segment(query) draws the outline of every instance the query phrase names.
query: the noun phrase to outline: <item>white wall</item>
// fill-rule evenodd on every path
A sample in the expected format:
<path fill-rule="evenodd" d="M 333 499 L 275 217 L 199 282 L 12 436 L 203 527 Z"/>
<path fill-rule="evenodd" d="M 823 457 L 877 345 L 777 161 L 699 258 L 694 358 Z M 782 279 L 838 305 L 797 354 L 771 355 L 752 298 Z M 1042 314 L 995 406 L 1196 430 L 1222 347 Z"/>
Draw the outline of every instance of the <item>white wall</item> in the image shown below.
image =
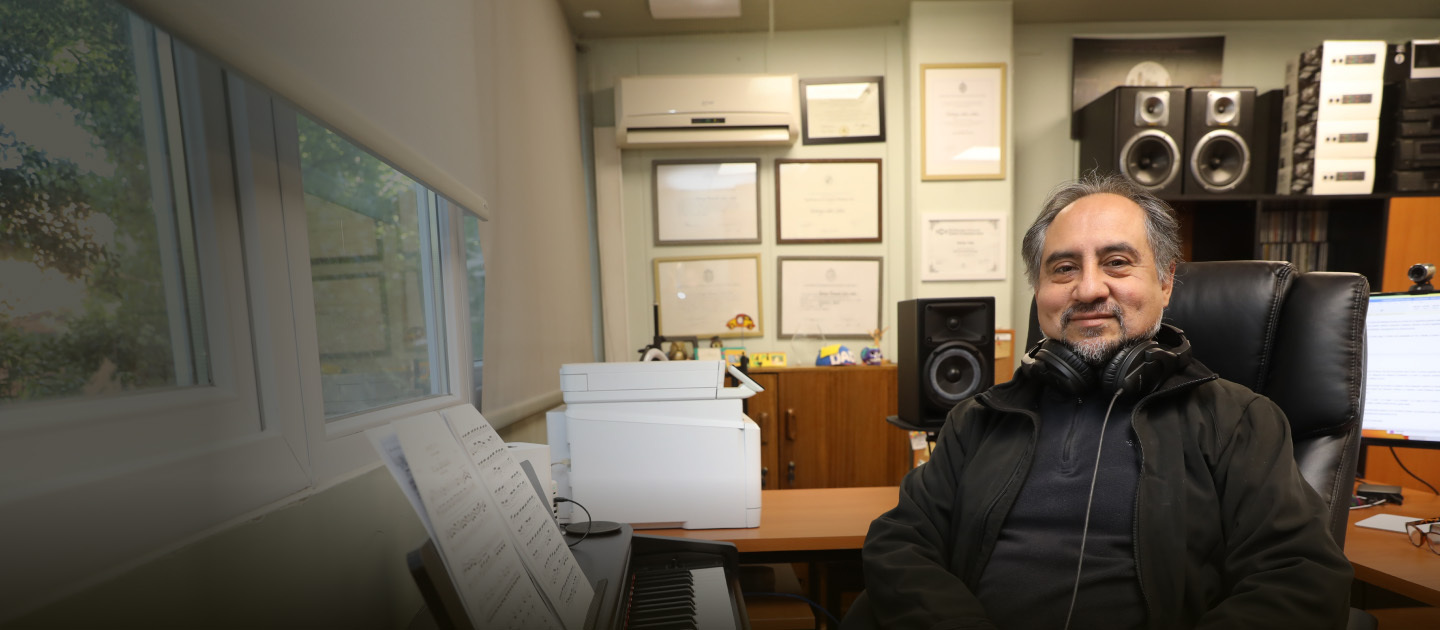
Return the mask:
<path fill-rule="evenodd" d="M 336 99 L 487 197 L 492 220 L 481 228 L 487 265 L 485 411 L 511 415 L 558 390 L 559 364 L 593 359 L 588 235 L 574 53 L 568 28 L 556 3 L 527 0 L 430 0 L 423 2 L 322 0 L 300 3 L 266 0 L 238 3 L 157 3 L 146 0 L 135 4 L 167 12 L 174 20 L 238 33 Z M 406 625 L 422 605 L 404 564 L 404 553 L 425 540 L 418 520 L 385 469 L 361 469 L 351 478 L 296 502 L 293 498 L 142 563 L 113 579 L 97 583 L 19 619 L 15 625 L 30 627 L 393 627 Z M 206 31 L 186 39 L 203 50 Z M 94 525 L 97 536 L 105 536 L 103 513 Z"/>
<path fill-rule="evenodd" d="M 881 327 L 890 327 L 881 349 L 894 359 L 896 302 L 916 297 L 997 296 L 997 326 L 1008 325 L 1010 281 L 921 283 L 917 274 L 919 214 L 930 211 L 1011 210 L 1011 181 L 919 182 L 918 72 L 920 63 L 1010 63 L 1011 3 L 1004 2 L 918 2 L 912 5 L 909 26 L 764 34 L 603 40 L 588 42 L 584 60 L 599 125 L 613 123 L 613 87 L 617 77 L 633 74 L 794 73 L 806 78 L 882 75 L 885 81 L 887 143 L 878 143 L 715 149 L 625 150 L 622 157 L 626 303 L 628 307 L 626 347 L 638 350 L 652 335 L 650 310 L 654 297 L 653 258 L 757 253 L 761 256 L 763 337 L 744 340 L 748 351 L 787 351 L 791 364 L 813 363 L 820 341 L 778 339 L 776 268 L 778 256 L 884 256 Z M 693 157 L 761 158 L 761 245 L 653 246 L 651 167 L 652 160 Z M 879 158 L 883 160 L 883 242 L 878 244 L 776 245 L 773 159 L 780 158 Z M 842 340 L 854 350 L 871 345 L 867 340 Z M 1014 160 L 1007 136 L 1007 162 Z M 634 360 L 634 354 L 609 360 Z"/>
<path fill-rule="evenodd" d="M 606 356 L 607 360 L 634 360 L 653 334 L 651 305 L 655 297 L 652 261 L 656 258 L 757 253 L 761 256 L 761 320 L 764 336 L 726 341 L 727 346 L 743 346 L 752 352 L 787 352 L 793 365 L 799 357 L 813 363 L 820 341 L 778 339 L 777 256 L 883 256 L 882 305 L 887 305 L 884 326 L 892 326 L 894 302 L 910 294 L 902 262 L 906 248 L 905 128 L 906 124 L 903 32 L 898 26 L 863 29 L 775 33 L 773 38 L 765 34 L 690 36 L 587 41 L 582 70 L 587 72 L 597 125 L 614 125 L 613 90 L 617 78 L 625 75 L 741 73 L 797 74 L 801 78 L 884 76 L 887 142 L 805 146 L 799 142 L 789 147 L 746 147 L 699 149 L 624 150 L 620 159 L 619 214 L 623 223 L 624 269 L 602 270 L 603 278 L 623 277 L 623 283 L 601 281 L 605 292 L 624 290 L 625 324 L 622 356 Z M 653 246 L 651 161 L 678 158 L 760 158 L 760 245 Z M 774 163 L 775 158 L 838 158 L 843 157 L 882 159 L 882 243 L 829 245 L 776 245 Z M 856 352 L 872 344 L 866 339 L 839 340 Z M 893 357 L 893 341 L 887 338 L 881 348 Z M 598 176 L 613 177 L 613 169 L 605 169 Z M 603 239 L 608 227 L 600 226 Z"/>
<path fill-rule="evenodd" d="M 963 181 L 921 181 L 920 66 L 926 64 L 1005 63 L 1007 69 L 1006 84 L 1007 88 L 1005 120 L 1013 120 L 1015 69 L 1012 60 L 1012 2 L 912 2 L 909 26 L 910 54 L 908 70 L 912 78 L 908 106 L 911 113 L 909 154 L 911 166 L 908 181 L 912 194 L 910 229 L 909 268 L 917 270 L 920 263 L 922 218 L 928 212 L 997 211 L 1012 215 L 1016 157 L 1013 126 L 1009 124 L 1003 140 L 1006 179 Z M 1006 280 L 958 282 L 920 282 L 917 274 L 912 274 L 913 298 L 994 296 L 996 300 L 996 328 L 1012 328 L 1012 316 L 1008 296 L 1019 272 L 1014 264 L 1016 250 L 1012 246 L 1011 261 Z M 1012 220 L 1008 231 L 1015 233 L 1023 229 Z"/>
<path fill-rule="evenodd" d="M 486 125 L 498 139 L 496 173 L 498 193 L 492 205 L 492 223 L 482 226 L 487 267 L 485 394 L 482 409 L 491 419 L 512 409 L 528 408 L 528 415 L 541 412 L 546 399 L 558 404 L 560 364 L 594 361 L 590 245 L 576 75 L 576 52 L 558 2 L 527 0 L 496 0 L 493 30 L 479 35 L 476 45 L 489 44 L 481 57 L 490 60 L 497 116 Z"/>
<path fill-rule="evenodd" d="M 1120 34 L 1213 34 L 1226 36 L 1222 79 L 1228 85 L 1256 87 L 1260 92 L 1283 87 L 1284 62 L 1326 39 L 1380 39 L 1397 42 L 1440 34 L 1440 20 L 1298 20 L 1294 21 L 1143 22 L 1016 25 L 1015 30 L 1015 132 L 1016 152 L 1015 231 L 1014 246 L 1018 256 L 1019 240 L 1025 228 L 1035 219 L 1050 187 L 1077 175 L 1078 143 L 1069 138 L 1072 37 Z M 1012 306 L 1018 335 L 1016 348 L 1024 348 L 1027 311 L 1033 294 L 1023 279 L 1023 266 L 1017 263 Z"/>

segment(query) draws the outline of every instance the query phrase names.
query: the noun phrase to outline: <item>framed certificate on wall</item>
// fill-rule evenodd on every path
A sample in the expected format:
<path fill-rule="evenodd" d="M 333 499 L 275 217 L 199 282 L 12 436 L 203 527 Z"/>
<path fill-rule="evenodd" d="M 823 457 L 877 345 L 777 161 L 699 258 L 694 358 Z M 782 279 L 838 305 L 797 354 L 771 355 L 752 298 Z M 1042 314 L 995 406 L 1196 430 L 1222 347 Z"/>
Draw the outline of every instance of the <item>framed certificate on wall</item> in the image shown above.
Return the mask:
<path fill-rule="evenodd" d="M 745 255 L 661 258 L 654 259 L 655 301 L 659 308 L 658 334 L 663 336 L 730 337 L 748 336 L 757 337 L 764 335 L 761 307 L 759 254 Z"/>
<path fill-rule="evenodd" d="M 881 184 L 882 164 L 880 159 L 832 159 L 810 160 L 777 159 L 775 163 L 776 199 L 776 226 L 777 242 L 781 244 L 808 243 L 845 243 L 880 242 L 882 238 L 882 197 Z"/>
<path fill-rule="evenodd" d="M 654 160 L 652 169 L 654 245 L 741 244 L 760 243 L 759 189 L 758 184 L 760 159 L 728 159 L 724 160 Z"/>
<path fill-rule="evenodd" d="M 882 280 L 883 262 L 882 257 L 779 257 L 777 273 L 779 288 L 779 338 L 792 338 L 798 335 L 843 338 L 871 339 L 871 332 L 881 327 Z"/>
<path fill-rule="evenodd" d="M 802 138 L 803 145 L 879 142 L 885 142 L 883 76 L 868 77 L 800 79 L 801 94 Z"/>
<path fill-rule="evenodd" d="M 921 64 L 921 138 L 922 180 L 1005 179 L 1005 115 L 1006 65 L 1002 63 L 984 64 Z"/>

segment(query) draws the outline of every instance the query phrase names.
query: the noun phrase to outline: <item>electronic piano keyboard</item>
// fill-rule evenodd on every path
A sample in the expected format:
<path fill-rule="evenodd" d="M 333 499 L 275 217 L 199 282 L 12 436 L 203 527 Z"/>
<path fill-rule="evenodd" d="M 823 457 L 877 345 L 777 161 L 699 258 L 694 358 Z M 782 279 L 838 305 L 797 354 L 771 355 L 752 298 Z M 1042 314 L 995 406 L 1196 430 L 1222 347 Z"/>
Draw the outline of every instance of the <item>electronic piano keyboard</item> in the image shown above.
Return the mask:
<path fill-rule="evenodd" d="M 585 630 L 749 629 L 749 623 L 739 585 L 738 553 L 735 546 L 729 543 L 634 534 L 629 525 L 622 525 L 618 534 L 588 537 L 572 548 L 577 562 L 591 582 L 595 594 Z M 578 540 L 579 536 L 567 535 L 567 542 Z"/>
<path fill-rule="evenodd" d="M 749 630 L 750 626 L 739 585 L 738 553 L 734 544 L 635 534 L 627 523 L 620 526 L 620 532 L 584 537 L 566 534 L 567 543 L 580 542 L 570 549 L 595 591 L 584 630 L 685 630 L 738 629 Z M 408 555 L 410 571 L 440 629 L 473 630 L 453 585 L 430 539 L 426 543 Z"/>

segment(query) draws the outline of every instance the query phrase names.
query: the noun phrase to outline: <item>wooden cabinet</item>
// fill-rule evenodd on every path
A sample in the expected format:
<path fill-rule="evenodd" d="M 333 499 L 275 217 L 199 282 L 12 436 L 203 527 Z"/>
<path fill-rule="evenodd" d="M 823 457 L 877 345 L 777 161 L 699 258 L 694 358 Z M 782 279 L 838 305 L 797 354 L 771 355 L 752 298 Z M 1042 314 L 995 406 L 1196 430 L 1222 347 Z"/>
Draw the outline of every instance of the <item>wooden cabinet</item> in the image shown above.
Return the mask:
<path fill-rule="evenodd" d="M 897 414 L 897 369 L 892 365 L 794 368 L 753 368 L 749 376 L 767 390 L 747 400 L 747 413 L 761 428 L 765 489 L 883 486 L 896 485 L 910 467 L 911 453 L 907 433 L 886 422 L 884 417 Z"/>
<path fill-rule="evenodd" d="M 777 411 L 778 401 L 776 393 L 780 376 L 773 373 L 760 373 L 753 368 L 748 375 L 765 390 L 749 399 L 745 403 L 746 414 L 761 428 L 762 474 L 762 489 L 779 489 L 778 480 L 778 453 L 776 440 L 777 434 Z"/>

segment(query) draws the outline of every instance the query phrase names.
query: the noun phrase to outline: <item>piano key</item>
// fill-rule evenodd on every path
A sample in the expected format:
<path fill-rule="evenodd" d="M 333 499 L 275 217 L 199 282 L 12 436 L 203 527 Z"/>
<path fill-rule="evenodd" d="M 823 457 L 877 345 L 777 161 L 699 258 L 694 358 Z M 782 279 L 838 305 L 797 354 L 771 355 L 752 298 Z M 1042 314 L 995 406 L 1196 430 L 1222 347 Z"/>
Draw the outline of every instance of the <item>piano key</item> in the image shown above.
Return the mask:
<path fill-rule="evenodd" d="M 631 610 L 640 605 L 653 606 L 661 606 L 682 603 L 686 603 L 693 602 L 693 593 L 680 593 L 678 594 L 668 595 L 661 597 L 640 595 L 631 597 Z"/>
<path fill-rule="evenodd" d="M 662 602 L 654 602 L 648 601 L 641 603 L 632 604 L 631 609 L 632 613 L 636 613 L 660 609 L 668 609 L 682 607 L 693 613 L 695 608 L 693 598 L 686 598 L 682 600 L 678 599 Z"/>
<path fill-rule="evenodd" d="M 677 584 L 689 584 L 693 583 L 693 577 L 687 572 L 676 574 L 662 574 L 640 575 L 636 577 L 635 585 L 653 586 L 657 586 Z"/>
<path fill-rule="evenodd" d="M 652 624 L 647 624 L 639 626 L 630 626 L 630 630 L 699 630 L 698 626 L 692 621 L 680 621 L 676 622 L 668 622 Z"/>
<path fill-rule="evenodd" d="M 693 612 L 684 610 L 672 610 L 668 611 L 658 611 L 640 614 L 632 618 L 632 627 L 642 627 L 655 624 L 677 622 L 694 622 L 694 616 Z"/>
<path fill-rule="evenodd" d="M 670 586 L 659 588 L 651 588 L 637 587 L 634 591 L 637 597 L 654 598 L 683 594 L 689 595 L 694 593 L 694 587 L 687 585 L 680 585 L 678 586 Z"/>
<path fill-rule="evenodd" d="M 737 621 L 733 612 L 728 584 L 723 567 L 712 567 L 691 571 L 695 578 L 696 602 L 696 620 L 698 630 L 732 629 L 736 627 Z"/>

